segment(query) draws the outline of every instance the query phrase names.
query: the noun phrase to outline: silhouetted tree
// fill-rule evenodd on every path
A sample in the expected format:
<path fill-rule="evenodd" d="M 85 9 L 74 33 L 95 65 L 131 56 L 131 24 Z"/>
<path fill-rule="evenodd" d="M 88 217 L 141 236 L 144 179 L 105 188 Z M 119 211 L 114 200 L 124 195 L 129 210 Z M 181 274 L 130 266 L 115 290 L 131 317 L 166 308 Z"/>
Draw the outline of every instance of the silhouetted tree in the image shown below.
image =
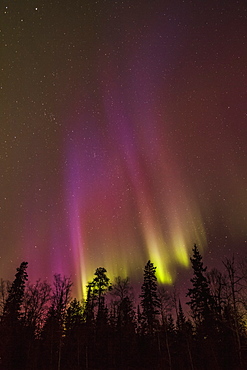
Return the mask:
<path fill-rule="evenodd" d="M 104 268 L 96 269 L 93 280 L 87 284 L 87 301 L 71 300 L 71 279 L 58 275 L 54 276 L 53 286 L 39 280 L 34 284 L 27 283 L 27 263 L 23 262 L 17 270 L 14 281 L 8 285 L 4 282 L 0 283 L 0 370 L 57 370 L 124 369 L 216 370 L 245 369 L 247 364 L 247 342 L 246 323 L 247 309 L 246 298 L 247 264 L 236 265 L 234 258 L 224 260 L 225 273 L 213 269 L 208 273 L 203 265 L 202 258 L 195 244 L 191 261 L 193 270 L 192 285 L 187 292 L 192 320 L 185 315 L 181 302 L 174 289 L 173 295 L 162 286 L 157 286 L 156 269 L 149 260 L 144 269 L 144 277 L 140 297 L 140 307 L 134 308 L 133 292 L 128 279 L 116 278 L 112 286 Z M 176 316 L 176 328 L 174 325 L 173 312 Z"/>
<path fill-rule="evenodd" d="M 187 319 L 184 313 L 180 299 L 179 298 L 178 306 L 176 326 L 176 330 L 177 334 L 176 336 L 177 348 L 177 357 L 176 355 L 177 360 L 176 365 L 177 363 L 177 368 L 182 369 L 187 369 L 194 370 L 193 355 L 193 330 L 191 322 Z"/>
<path fill-rule="evenodd" d="M 106 272 L 107 272 L 105 268 L 101 267 L 97 268 L 95 272 L 95 276 L 92 282 L 93 286 L 94 295 L 97 297 L 97 301 L 98 309 L 97 315 L 100 315 L 102 310 L 104 309 L 104 293 L 109 290 L 110 284 L 110 279 L 107 277 Z"/>
<path fill-rule="evenodd" d="M 27 327 L 32 327 L 36 335 L 39 335 L 43 326 L 46 317 L 49 309 L 49 305 L 51 298 L 51 286 L 45 281 L 38 280 L 35 284 L 31 284 L 27 283 L 27 285 L 24 296 L 23 303 L 23 321 Z"/>
<path fill-rule="evenodd" d="M 27 262 L 22 262 L 16 273 L 15 278 L 8 291 L 8 296 L 5 303 L 3 315 L 1 323 L 1 335 L 4 336 L 4 341 L 2 341 L 2 351 L 1 358 L 5 369 L 14 369 L 25 368 L 26 358 L 26 350 L 27 344 L 24 327 L 22 320 L 22 305 L 24 297 L 25 287 L 28 276 L 26 271 L 28 264 Z"/>
<path fill-rule="evenodd" d="M 48 313 L 41 335 L 43 348 L 42 349 L 43 353 L 42 360 L 46 361 L 50 368 L 56 367 L 57 370 L 60 370 L 61 364 L 62 347 L 62 343 L 65 326 L 65 320 L 67 308 L 71 299 L 71 290 L 72 284 L 71 279 L 65 276 L 62 278 L 60 274 L 55 274 L 54 279 L 51 300 L 51 305 L 49 309 Z"/>
<path fill-rule="evenodd" d="M 193 287 L 188 289 L 186 296 L 190 298 L 190 301 L 186 303 L 190 306 L 193 318 L 196 324 L 196 325 L 200 325 L 203 321 L 209 317 L 213 303 L 213 297 L 211 296 L 208 281 L 205 275 L 207 268 L 203 266 L 202 257 L 200 253 L 196 244 L 195 243 L 193 250 L 193 255 L 190 259 L 192 264 L 193 272 L 193 277 L 190 281 L 192 282 Z"/>
<path fill-rule="evenodd" d="M 76 369 L 87 368 L 87 355 L 88 357 L 87 348 L 87 342 L 85 326 L 84 307 L 83 303 L 75 298 L 71 301 L 67 311 L 65 322 L 65 333 L 63 355 L 63 363 L 66 369 Z"/>
<path fill-rule="evenodd" d="M 124 307 L 125 310 L 126 309 L 126 304 L 128 305 L 127 306 L 131 306 L 133 310 L 133 289 L 131 285 L 130 286 L 129 278 L 122 278 L 118 276 L 112 285 L 110 296 L 111 296 L 111 310 L 110 314 L 111 324 L 112 326 L 116 326 L 118 322 L 119 325 L 119 318 L 121 322 L 122 311 Z"/>
<path fill-rule="evenodd" d="M 112 283 L 111 296 L 112 296 L 119 302 L 121 302 L 124 298 L 128 297 L 131 299 L 129 300 L 133 300 L 133 289 L 131 285 L 130 286 L 130 281 L 128 277 L 124 278 L 122 278 L 119 276 L 117 277 L 116 277 L 113 284 Z"/>
<path fill-rule="evenodd" d="M 3 316 L 4 320 L 8 320 L 14 325 L 20 319 L 21 313 L 21 306 L 24 298 L 25 286 L 27 279 L 28 281 L 28 276 L 26 271 L 28 264 L 27 262 L 22 262 L 19 268 L 17 268 L 17 272 L 15 276 L 15 279 L 11 285 L 9 290 L 7 299 L 4 307 L 4 311 Z"/>
<path fill-rule="evenodd" d="M 227 295 L 228 297 L 227 288 L 227 279 L 226 275 L 222 273 L 222 272 L 215 268 L 214 268 L 206 274 L 207 280 L 209 285 L 210 293 L 214 300 L 215 308 L 215 312 L 219 317 L 221 320 L 224 308 L 224 307 L 227 301 Z"/>
<path fill-rule="evenodd" d="M 75 297 L 70 303 L 70 304 L 67 310 L 65 324 L 66 332 L 68 332 L 72 330 L 84 322 L 84 316 L 83 314 L 84 310 L 84 306 L 81 301 L 78 301 Z"/>
<path fill-rule="evenodd" d="M 144 271 L 144 281 L 141 288 L 142 292 L 140 296 L 141 300 L 142 314 L 142 325 L 144 332 L 150 335 L 153 335 L 154 331 L 157 327 L 158 323 L 158 318 L 160 314 L 160 309 L 161 305 L 159 297 L 158 298 L 157 287 L 156 268 L 149 260 L 145 266 Z"/>
<path fill-rule="evenodd" d="M 244 331 L 244 323 L 243 316 L 240 311 L 239 303 L 238 298 L 243 288 L 242 285 L 242 280 L 243 276 L 238 274 L 234 256 L 230 259 L 226 258 L 223 262 L 226 269 L 228 278 L 228 300 L 227 305 L 225 309 L 225 314 L 224 316 L 227 320 L 228 325 L 230 326 L 233 337 L 239 364 L 241 368 L 243 368 L 242 349 L 242 335 L 241 335 Z"/>
<path fill-rule="evenodd" d="M 94 356 L 89 356 L 88 359 L 89 366 L 98 366 L 97 361 L 101 358 L 102 362 L 102 366 L 106 366 L 108 358 L 108 314 L 108 310 L 107 306 L 105 302 L 105 295 L 111 288 L 110 280 L 106 274 L 107 272 L 105 268 L 100 267 L 96 269 L 94 275 L 94 279 L 88 283 L 87 288 L 87 296 L 85 304 L 85 315 L 87 331 L 87 339 L 88 343 L 87 346 L 90 353 L 94 352 Z M 102 342 L 102 336 L 106 339 Z"/>
<path fill-rule="evenodd" d="M 159 339 L 160 321 L 159 323 L 160 313 L 160 301 L 157 290 L 158 290 L 156 274 L 156 267 L 154 267 L 153 263 L 149 260 L 144 268 L 143 283 L 141 287 L 140 301 L 140 305 L 142 309 L 139 316 L 138 321 L 138 330 L 140 334 L 138 338 L 140 359 L 139 367 L 151 367 L 156 368 L 159 360 L 159 344 L 158 346 Z"/>
<path fill-rule="evenodd" d="M 135 333 L 136 326 L 135 313 L 133 305 L 133 301 L 128 297 L 130 296 L 125 296 L 120 302 L 117 308 L 117 314 L 116 333 L 117 333 L 116 337 L 117 343 L 115 343 L 116 350 L 117 356 L 117 363 L 120 363 L 123 369 L 128 368 L 135 365 L 133 363 L 133 358 L 136 352 L 136 348 Z"/>
<path fill-rule="evenodd" d="M 218 332 L 217 311 L 215 303 L 210 291 L 209 284 L 206 274 L 207 267 L 203 267 L 202 257 L 198 249 L 197 245 L 194 245 L 193 251 L 193 255 L 190 259 L 192 264 L 193 272 L 193 276 L 191 280 L 193 287 L 188 289 L 187 297 L 190 297 L 190 301 L 186 303 L 190 306 L 192 317 L 196 326 L 196 335 L 197 345 L 195 353 L 197 357 L 197 364 L 203 364 L 205 368 L 210 368 L 219 369 L 219 357 L 217 357 L 219 340 Z"/>

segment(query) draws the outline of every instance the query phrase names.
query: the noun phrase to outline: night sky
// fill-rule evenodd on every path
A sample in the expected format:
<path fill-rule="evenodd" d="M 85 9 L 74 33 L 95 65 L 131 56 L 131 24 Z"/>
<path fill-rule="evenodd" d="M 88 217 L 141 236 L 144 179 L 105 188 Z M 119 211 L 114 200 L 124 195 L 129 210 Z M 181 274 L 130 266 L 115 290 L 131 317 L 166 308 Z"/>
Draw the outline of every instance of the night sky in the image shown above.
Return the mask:
<path fill-rule="evenodd" d="M 119 275 L 141 281 L 144 266 L 149 258 L 157 268 L 158 281 L 170 284 L 176 283 L 190 266 L 189 258 L 194 243 L 198 244 L 209 267 L 217 266 L 222 259 L 233 255 L 246 256 L 247 238 L 247 6 L 245 1 L 143 1 L 87 0 L 83 1 L 1 0 L 0 149 L 0 277 L 12 280 L 16 269 L 23 260 L 29 261 L 28 273 L 31 280 L 50 278 L 55 273 L 71 276 L 77 296 L 81 296 L 81 286 L 91 279 L 96 267 L 105 267 L 110 278 Z"/>

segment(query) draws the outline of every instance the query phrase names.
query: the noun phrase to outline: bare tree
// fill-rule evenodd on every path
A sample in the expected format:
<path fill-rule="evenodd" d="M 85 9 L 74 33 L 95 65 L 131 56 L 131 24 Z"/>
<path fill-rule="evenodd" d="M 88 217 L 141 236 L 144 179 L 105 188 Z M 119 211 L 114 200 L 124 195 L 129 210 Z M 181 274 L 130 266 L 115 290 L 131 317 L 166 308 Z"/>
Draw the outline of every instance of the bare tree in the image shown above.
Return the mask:
<path fill-rule="evenodd" d="M 118 320 L 121 308 L 124 306 L 124 302 L 130 301 L 132 305 L 134 299 L 133 288 L 130 284 L 129 277 L 123 278 L 122 279 L 119 275 L 117 278 L 116 276 L 114 283 L 112 284 L 112 288 L 110 292 L 111 301 L 110 304 L 111 308 L 110 312 L 111 322 L 114 325 L 116 325 Z"/>
<path fill-rule="evenodd" d="M 73 284 L 70 278 L 65 276 L 62 278 L 60 274 L 55 274 L 54 277 L 53 287 L 52 292 L 51 303 L 54 310 L 57 314 L 59 316 L 64 320 L 66 310 L 71 300 L 71 288 Z"/>
<path fill-rule="evenodd" d="M 56 368 L 59 370 L 61 367 L 61 359 L 62 343 L 64 335 L 65 325 L 66 312 L 69 304 L 71 300 L 71 290 L 72 284 L 71 279 L 67 277 L 63 277 L 59 274 L 54 274 L 54 280 L 52 290 L 51 299 L 51 303 L 47 317 L 43 329 L 42 333 L 43 339 L 49 351 L 49 358 L 50 364 L 56 364 Z"/>
<path fill-rule="evenodd" d="M 126 297 L 130 297 L 128 298 L 133 299 L 133 289 L 131 285 L 128 277 L 124 278 L 122 278 L 119 276 L 117 277 L 116 277 L 114 282 L 112 285 L 111 296 L 115 297 L 117 300 L 121 301 Z"/>
<path fill-rule="evenodd" d="M 26 325 L 31 327 L 35 329 L 35 334 L 39 334 L 41 330 L 47 314 L 49 309 L 49 304 L 51 300 L 51 286 L 45 281 L 38 280 L 35 284 L 28 283 L 26 289 L 24 296 L 23 305 L 23 316 L 25 324 Z"/>
<path fill-rule="evenodd" d="M 208 281 L 210 292 L 214 300 L 216 311 L 219 316 L 221 316 L 217 318 L 221 318 L 223 313 L 224 308 L 226 304 L 227 300 L 228 293 L 227 292 L 227 276 L 217 269 L 213 268 L 211 271 L 206 274 Z"/>
<path fill-rule="evenodd" d="M 230 322 L 231 328 L 234 334 L 240 366 L 243 367 L 242 355 L 241 332 L 241 322 L 242 320 L 239 303 L 241 302 L 239 298 L 243 289 L 242 282 L 244 276 L 240 275 L 236 265 L 234 256 L 230 259 L 226 258 L 223 262 L 226 269 L 228 280 L 228 306 L 231 312 L 230 313 L 233 318 L 232 322 Z"/>

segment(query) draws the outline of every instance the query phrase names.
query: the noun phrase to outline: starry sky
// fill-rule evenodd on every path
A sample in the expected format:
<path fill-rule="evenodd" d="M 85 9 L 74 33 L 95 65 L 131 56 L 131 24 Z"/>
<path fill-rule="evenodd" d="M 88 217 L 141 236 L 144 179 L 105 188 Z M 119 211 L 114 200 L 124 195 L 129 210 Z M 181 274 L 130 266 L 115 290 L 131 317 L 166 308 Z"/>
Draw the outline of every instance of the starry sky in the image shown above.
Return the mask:
<path fill-rule="evenodd" d="M 226 256 L 245 256 L 247 245 L 247 74 L 247 6 L 245 1 L 205 1 L 77 0 L 73 1 L 53 0 L 2 0 L 0 6 L 1 53 L 0 59 L 0 276 L 11 280 L 16 269 L 23 260 L 30 262 L 28 271 L 30 279 L 49 278 L 56 272 L 72 277 L 78 297 L 83 287 L 92 277 L 96 267 L 105 267 L 110 278 L 119 275 L 141 282 L 143 267 L 150 258 L 157 268 L 158 281 L 173 285 L 190 266 L 189 258 L 194 242 L 199 245 L 207 263 L 214 266 Z"/>

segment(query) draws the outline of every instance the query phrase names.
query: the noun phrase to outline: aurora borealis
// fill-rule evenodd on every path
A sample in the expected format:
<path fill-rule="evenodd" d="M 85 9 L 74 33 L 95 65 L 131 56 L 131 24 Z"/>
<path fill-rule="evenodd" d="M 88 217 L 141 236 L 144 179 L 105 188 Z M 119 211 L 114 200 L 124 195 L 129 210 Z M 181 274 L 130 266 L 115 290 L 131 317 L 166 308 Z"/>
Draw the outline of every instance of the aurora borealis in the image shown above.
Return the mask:
<path fill-rule="evenodd" d="M 0 194 L 0 277 L 11 279 L 16 267 L 24 260 L 29 261 L 29 274 L 32 279 L 51 277 L 55 272 L 71 276 L 78 295 L 97 267 L 101 266 L 107 269 L 109 277 L 127 275 L 138 281 L 149 258 L 157 268 L 158 280 L 169 284 L 179 279 L 178 271 L 189 268 L 189 257 L 194 242 L 202 247 L 207 262 L 215 262 L 234 253 L 246 255 L 247 233 L 246 217 L 247 201 L 247 57 L 246 37 L 247 31 L 247 9 L 245 1 L 151 1 L 51 1 L 1 1 L 1 25 Z"/>

